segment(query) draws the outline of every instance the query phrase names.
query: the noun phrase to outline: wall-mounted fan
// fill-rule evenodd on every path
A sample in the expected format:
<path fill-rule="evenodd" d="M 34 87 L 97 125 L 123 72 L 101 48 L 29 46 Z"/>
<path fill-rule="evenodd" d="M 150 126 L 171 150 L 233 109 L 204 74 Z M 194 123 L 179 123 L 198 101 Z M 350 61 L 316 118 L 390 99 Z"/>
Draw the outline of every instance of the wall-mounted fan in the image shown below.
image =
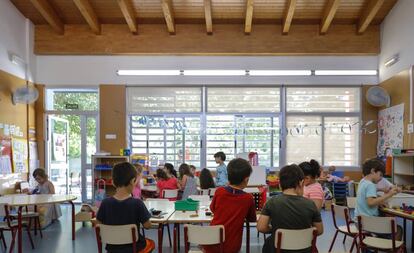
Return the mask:
<path fill-rule="evenodd" d="M 27 87 L 22 87 L 13 92 L 12 97 L 13 104 L 19 103 L 22 104 L 30 104 L 34 102 L 38 99 L 39 95 L 39 93 L 37 89 L 33 87 L 25 86 Z"/>
<path fill-rule="evenodd" d="M 390 96 L 387 91 L 383 88 L 379 86 L 374 86 L 370 88 L 369 88 L 366 94 L 366 98 L 369 104 L 376 107 L 386 106 L 389 107 L 391 101 Z"/>

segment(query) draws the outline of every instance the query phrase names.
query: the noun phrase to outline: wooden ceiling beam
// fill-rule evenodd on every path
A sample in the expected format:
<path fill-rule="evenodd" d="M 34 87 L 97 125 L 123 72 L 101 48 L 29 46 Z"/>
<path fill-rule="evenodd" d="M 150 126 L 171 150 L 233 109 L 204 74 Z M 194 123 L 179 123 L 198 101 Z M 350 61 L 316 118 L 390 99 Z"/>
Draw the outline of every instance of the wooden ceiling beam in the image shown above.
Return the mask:
<path fill-rule="evenodd" d="M 99 22 L 96 14 L 94 10 L 89 1 L 90 0 L 73 0 L 76 6 L 77 6 L 81 13 L 84 18 L 89 25 L 93 32 L 98 35 L 101 33 L 101 26 Z"/>
<path fill-rule="evenodd" d="M 252 29 L 252 22 L 253 14 L 254 4 L 254 0 L 246 0 L 246 9 L 245 26 L 245 34 L 250 34 Z"/>
<path fill-rule="evenodd" d="M 171 35 L 174 35 L 175 33 L 175 28 L 174 13 L 172 4 L 172 0 L 161 0 L 161 3 L 163 12 L 167 27 L 168 31 Z"/>
<path fill-rule="evenodd" d="M 64 34 L 64 27 L 63 23 L 48 1 L 46 0 L 30 0 L 30 1 L 52 28 L 60 34 Z"/>
<path fill-rule="evenodd" d="M 118 0 L 118 4 L 128 25 L 130 29 L 133 34 L 137 34 L 138 32 L 137 23 L 135 13 L 132 7 L 132 3 L 131 0 Z"/>
<path fill-rule="evenodd" d="M 211 8 L 212 10 L 211 4 L 211 0 L 204 0 L 204 9 L 205 17 L 206 27 L 206 31 L 208 35 L 211 35 L 213 31 L 212 24 L 212 13 Z"/>
<path fill-rule="evenodd" d="M 287 35 L 289 32 L 293 18 L 297 2 L 297 0 L 288 0 L 287 5 L 287 6 L 283 20 L 283 25 L 282 34 Z"/>
<path fill-rule="evenodd" d="M 337 11 L 340 4 L 341 0 L 328 0 L 327 4 L 324 11 L 324 15 L 321 22 L 320 34 L 326 34 L 330 26 Z"/>
<path fill-rule="evenodd" d="M 367 6 L 363 12 L 363 13 L 359 21 L 358 30 L 357 30 L 359 34 L 360 34 L 364 33 L 382 6 L 384 4 L 385 0 L 367 0 L 369 1 Z"/>

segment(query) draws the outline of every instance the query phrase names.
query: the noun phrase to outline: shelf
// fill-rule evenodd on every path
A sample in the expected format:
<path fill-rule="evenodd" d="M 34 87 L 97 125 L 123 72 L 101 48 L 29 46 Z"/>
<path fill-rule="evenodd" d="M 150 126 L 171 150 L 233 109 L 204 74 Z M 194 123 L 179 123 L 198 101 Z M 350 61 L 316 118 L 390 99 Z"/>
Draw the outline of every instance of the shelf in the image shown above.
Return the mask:
<path fill-rule="evenodd" d="M 400 173 L 394 172 L 394 175 L 408 176 L 413 176 L 414 178 L 414 174 L 404 173 Z"/>
<path fill-rule="evenodd" d="M 414 153 L 403 153 L 405 154 L 392 155 L 392 157 L 413 157 L 414 159 Z"/>
<path fill-rule="evenodd" d="M 98 171 L 112 171 L 112 168 L 101 168 L 103 169 L 99 168 L 96 168 L 93 170 Z"/>

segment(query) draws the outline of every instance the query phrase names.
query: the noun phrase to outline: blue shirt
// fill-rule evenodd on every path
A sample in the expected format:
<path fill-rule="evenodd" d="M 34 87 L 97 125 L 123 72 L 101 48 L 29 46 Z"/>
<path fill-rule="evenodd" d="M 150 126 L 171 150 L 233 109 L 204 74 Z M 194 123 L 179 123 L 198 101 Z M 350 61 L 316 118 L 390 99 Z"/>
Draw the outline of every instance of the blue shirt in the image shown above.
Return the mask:
<path fill-rule="evenodd" d="M 377 193 L 376 186 L 374 183 L 369 180 L 363 179 L 365 180 L 361 180 L 360 185 L 359 183 L 356 202 L 355 216 L 361 215 L 368 216 L 379 216 L 378 207 L 376 206 L 370 207 L 367 202 L 367 198 L 372 197 L 376 198 L 377 197 Z"/>
<path fill-rule="evenodd" d="M 228 184 L 228 177 L 227 168 L 225 164 L 223 163 L 224 164 L 219 165 L 216 170 L 217 186 L 224 186 Z"/>

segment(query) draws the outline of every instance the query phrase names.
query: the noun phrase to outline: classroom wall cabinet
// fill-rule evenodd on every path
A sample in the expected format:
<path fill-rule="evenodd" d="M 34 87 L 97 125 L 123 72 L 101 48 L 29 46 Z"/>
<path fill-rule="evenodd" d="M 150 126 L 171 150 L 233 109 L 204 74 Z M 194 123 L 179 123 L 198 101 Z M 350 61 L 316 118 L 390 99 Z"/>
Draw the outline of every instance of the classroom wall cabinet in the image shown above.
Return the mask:
<path fill-rule="evenodd" d="M 414 154 L 402 154 L 400 155 L 394 155 L 393 158 L 393 176 L 393 183 L 397 185 L 413 185 L 414 183 Z"/>

